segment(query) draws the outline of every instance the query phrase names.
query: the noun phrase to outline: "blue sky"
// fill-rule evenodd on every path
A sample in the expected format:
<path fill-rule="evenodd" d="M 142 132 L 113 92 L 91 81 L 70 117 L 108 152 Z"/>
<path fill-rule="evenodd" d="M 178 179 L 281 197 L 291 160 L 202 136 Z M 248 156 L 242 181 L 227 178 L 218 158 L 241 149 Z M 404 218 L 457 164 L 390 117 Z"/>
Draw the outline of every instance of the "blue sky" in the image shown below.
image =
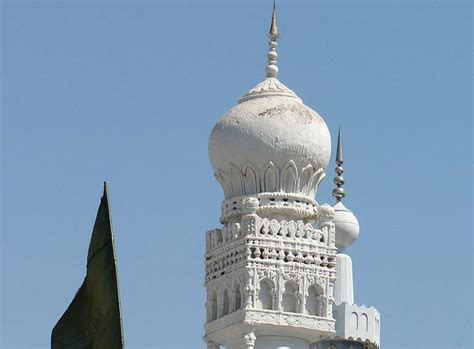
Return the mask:
<path fill-rule="evenodd" d="M 2 5 L 1 120 L 2 138 L 1 297 L 0 347 L 5 348 L 48 348 L 51 329 L 71 301 L 84 276 L 88 244 L 104 180 L 108 180 L 119 267 L 126 344 L 128 348 L 202 348 L 204 315 L 203 260 L 205 231 L 218 226 L 222 191 L 214 179 L 207 153 L 208 136 L 215 122 L 242 94 L 264 78 L 271 5 L 270 1 L 176 1 L 4 1 Z M 382 348 L 469 348 L 473 346 L 472 171 L 472 6 L 469 2 L 431 1 L 279 1 L 280 79 L 323 116 L 335 139 L 338 126 L 343 126 L 347 206 L 356 213 L 361 224 L 361 238 L 347 251 L 353 258 L 356 303 L 376 306 L 382 314 Z M 331 202 L 333 161 L 317 198 L 319 203 Z"/>

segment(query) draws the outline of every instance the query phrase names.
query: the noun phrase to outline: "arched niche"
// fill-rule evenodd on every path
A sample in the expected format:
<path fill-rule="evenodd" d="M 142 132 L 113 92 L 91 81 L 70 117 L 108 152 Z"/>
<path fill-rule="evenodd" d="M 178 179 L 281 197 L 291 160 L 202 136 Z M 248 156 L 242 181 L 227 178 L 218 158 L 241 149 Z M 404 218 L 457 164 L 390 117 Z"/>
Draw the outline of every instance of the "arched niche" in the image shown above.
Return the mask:
<path fill-rule="evenodd" d="M 363 313 L 362 313 L 360 317 L 360 321 L 362 329 L 362 330 L 367 332 L 368 330 L 368 318 L 367 314 Z"/>
<path fill-rule="evenodd" d="M 217 319 L 218 315 L 217 292 L 213 291 L 209 300 L 209 310 L 208 308 L 209 314 L 209 321 L 213 321 Z"/>
<path fill-rule="evenodd" d="M 257 299 L 256 306 L 259 309 L 273 310 L 273 295 L 272 295 L 274 287 L 273 283 L 269 280 L 268 279 L 264 279 L 260 281 L 259 290 Z"/>
<path fill-rule="evenodd" d="M 227 289 L 228 288 L 225 288 L 223 293 L 222 308 L 222 316 L 229 314 L 229 306 L 230 304 L 229 293 Z"/>
<path fill-rule="evenodd" d="M 354 330 L 358 330 L 359 328 L 359 323 L 358 314 L 356 312 L 352 312 L 350 316 L 351 329 L 352 328 Z"/>
<path fill-rule="evenodd" d="M 305 306 L 307 314 L 314 316 L 324 316 L 324 296 L 322 288 L 318 285 L 313 285 L 308 288 L 308 294 Z"/>
<path fill-rule="evenodd" d="M 241 293 L 240 286 L 239 284 L 236 284 L 234 290 L 234 306 L 235 310 L 237 310 L 241 309 L 242 305 L 242 297 Z"/>
<path fill-rule="evenodd" d="M 297 299 L 297 290 L 298 290 L 297 286 L 294 282 L 290 281 L 287 281 L 284 286 L 284 292 L 282 298 L 282 308 L 284 312 L 291 312 L 296 313 L 298 309 L 297 308 L 298 304 Z"/>

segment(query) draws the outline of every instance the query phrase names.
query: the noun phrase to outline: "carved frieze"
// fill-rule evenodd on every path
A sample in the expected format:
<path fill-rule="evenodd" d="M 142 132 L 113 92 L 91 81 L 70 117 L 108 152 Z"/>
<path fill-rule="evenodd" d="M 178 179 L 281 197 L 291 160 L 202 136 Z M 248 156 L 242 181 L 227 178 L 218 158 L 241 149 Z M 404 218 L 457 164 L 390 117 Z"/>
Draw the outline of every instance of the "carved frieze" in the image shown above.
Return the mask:
<path fill-rule="evenodd" d="M 257 169 L 252 164 L 246 163 L 241 169 L 236 165 L 231 163 L 227 169 L 219 168 L 215 174 L 215 177 L 222 186 L 226 198 L 233 198 L 238 196 L 255 194 L 265 192 L 274 192 L 299 193 L 310 197 L 314 197 L 320 183 L 325 176 L 324 170 L 321 168 L 316 169 L 310 164 L 299 170 L 294 161 L 290 160 L 280 169 L 274 162 L 270 161 L 261 169 Z"/>

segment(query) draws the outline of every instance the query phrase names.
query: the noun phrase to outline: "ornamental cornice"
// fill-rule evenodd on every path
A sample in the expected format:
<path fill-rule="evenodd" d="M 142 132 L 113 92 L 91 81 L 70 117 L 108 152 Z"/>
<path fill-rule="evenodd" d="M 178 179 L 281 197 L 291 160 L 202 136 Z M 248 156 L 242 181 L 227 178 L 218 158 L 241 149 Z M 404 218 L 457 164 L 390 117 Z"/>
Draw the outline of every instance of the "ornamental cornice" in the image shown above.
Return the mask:
<path fill-rule="evenodd" d="M 316 220 L 316 216 L 318 211 L 318 205 L 316 201 L 302 194 L 293 194 L 278 192 L 268 192 L 245 196 L 240 196 L 225 200 L 222 204 L 221 209 L 221 222 L 224 223 L 235 217 L 250 214 L 257 214 L 263 216 L 275 213 L 282 215 L 286 215 L 290 217 L 297 217 L 301 219 L 312 219 Z"/>
<path fill-rule="evenodd" d="M 278 311 L 257 309 L 242 309 L 211 322 L 208 322 L 205 326 L 206 335 L 222 330 L 235 324 L 241 324 L 249 326 L 258 330 L 260 325 L 261 326 L 275 325 L 273 326 L 297 327 L 301 329 L 307 329 L 321 332 L 325 334 L 331 334 L 335 333 L 335 320 L 326 318 L 296 313 L 289 313 Z"/>
<path fill-rule="evenodd" d="M 248 264 L 249 267 L 255 268 L 257 272 L 257 276 L 259 280 L 266 277 L 270 274 L 275 275 L 279 271 L 282 273 L 294 273 L 294 275 L 299 275 L 302 277 L 306 275 L 311 275 L 316 278 L 319 278 L 317 282 L 323 284 L 324 282 L 323 280 L 327 278 L 334 280 L 336 277 L 336 270 L 332 269 L 324 268 L 311 265 L 292 263 L 289 265 L 280 263 L 276 263 L 272 261 L 261 261 Z"/>

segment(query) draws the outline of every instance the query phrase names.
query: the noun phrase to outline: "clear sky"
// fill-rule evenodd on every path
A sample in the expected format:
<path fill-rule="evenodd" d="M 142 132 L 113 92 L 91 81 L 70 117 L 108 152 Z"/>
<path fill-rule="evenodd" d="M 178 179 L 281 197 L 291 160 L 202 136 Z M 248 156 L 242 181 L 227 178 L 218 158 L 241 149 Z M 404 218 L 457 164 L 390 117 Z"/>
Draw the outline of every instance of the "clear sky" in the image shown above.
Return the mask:
<path fill-rule="evenodd" d="M 2 118 L 1 317 L 0 347 L 5 348 L 48 348 L 52 328 L 67 307 L 84 279 L 87 250 L 104 180 L 108 180 L 117 251 L 126 344 L 128 348 L 203 348 L 204 302 L 204 232 L 218 226 L 222 191 L 213 176 L 207 153 L 208 136 L 215 122 L 242 94 L 264 78 L 271 1 L 119 1 L 3 1 L 2 8 L 1 114 Z M 472 103 L 472 5 L 468 2 L 442 1 L 281 1 L 277 2 L 280 32 L 280 79 L 326 120 L 335 141 L 338 125 L 343 125 L 347 206 L 356 213 L 361 224 L 361 238 L 347 251 L 353 258 L 356 303 L 376 306 L 382 315 L 382 348 L 472 348 L 473 342 Z M 333 161 L 316 200 L 331 203 Z"/>

